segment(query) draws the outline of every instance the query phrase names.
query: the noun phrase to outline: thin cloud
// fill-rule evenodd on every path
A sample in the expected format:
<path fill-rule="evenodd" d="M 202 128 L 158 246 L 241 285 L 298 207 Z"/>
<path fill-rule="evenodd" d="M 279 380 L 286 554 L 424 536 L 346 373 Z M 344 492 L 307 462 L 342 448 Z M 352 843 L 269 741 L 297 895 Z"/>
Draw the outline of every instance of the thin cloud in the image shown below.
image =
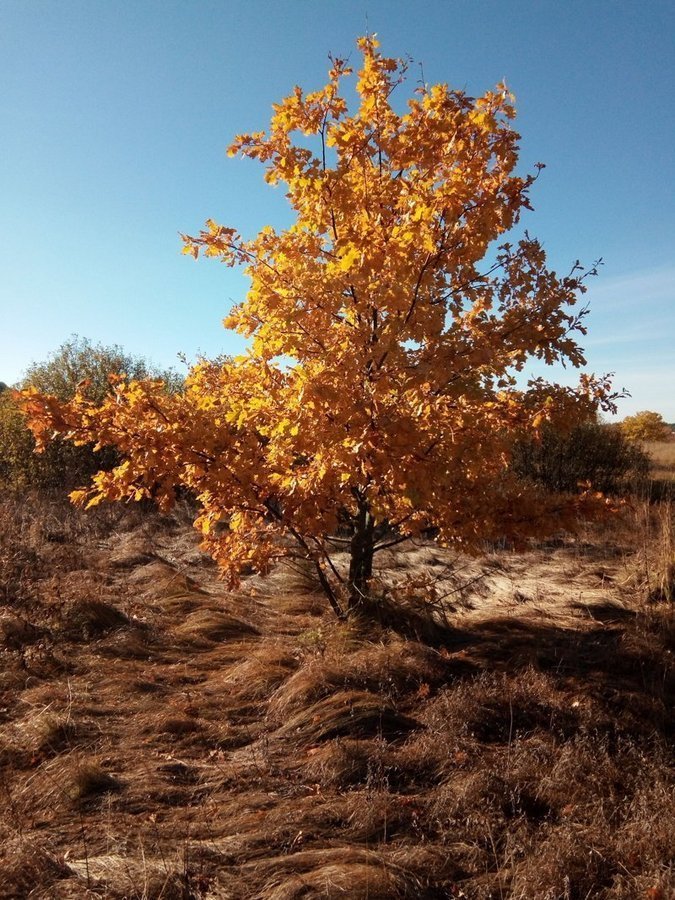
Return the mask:
<path fill-rule="evenodd" d="M 654 302 L 671 301 L 675 300 L 675 267 L 669 266 L 641 270 L 605 279 L 601 275 L 589 285 L 585 299 L 589 300 L 592 308 L 597 304 L 604 306 L 610 302 L 613 306 L 639 303 L 641 307 L 644 301 Z"/>

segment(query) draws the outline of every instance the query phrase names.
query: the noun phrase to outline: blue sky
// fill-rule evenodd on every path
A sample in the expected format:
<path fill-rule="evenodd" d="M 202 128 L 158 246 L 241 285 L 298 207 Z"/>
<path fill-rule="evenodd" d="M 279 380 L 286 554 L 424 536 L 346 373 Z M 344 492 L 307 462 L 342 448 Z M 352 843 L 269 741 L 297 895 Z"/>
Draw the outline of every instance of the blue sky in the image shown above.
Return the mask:
<path fill-rule="evenodd" d="M 355 57 L 354 39 L 367 31 L 377 32 L 387 55 L 412 56 L 411 82 L 421 61 L 426 82 L 445 81 L 476 96 L 504 78 L 516 94 L 523 174 L 539 160 L 547 165 L 534 189 L 526 227 L 544 242 L 552 267 L 564 271 L 578 258 L 589 264 L 601 256 L 605 261 L 587 296 L 592 308 L 585 345 L 591 371 L 616 373 L 616 383 L 633 394 L 619 406 L 621 416 L 646 407 L 675 422 L 675 53 L 675 5 L 665 2 L 486 0 L 387 0 L 249 0 L 245 3 L 205 0 L 58 0 L 2 0 L 0 36 L 0 380 L 14 382 L 31 361 L 43 359 L 74 333 L 143 355 L 162 365 L 177 365 L 177 354 L 235 352 L 242 344 L 221 327 L 221 318 L 246 289 L 244 277 L 215 262 L 182 257 L 178 232 L 196 233 L 208 216 L 252 236 L 263 224 L 286 222 L 283 194 L 264 184 L 261 166 L 227 158 L 224 149 L 235 133 L 265 128 L 272 105 L 297 83 L 310 90 L 324 84 L 328 52 Z"/>

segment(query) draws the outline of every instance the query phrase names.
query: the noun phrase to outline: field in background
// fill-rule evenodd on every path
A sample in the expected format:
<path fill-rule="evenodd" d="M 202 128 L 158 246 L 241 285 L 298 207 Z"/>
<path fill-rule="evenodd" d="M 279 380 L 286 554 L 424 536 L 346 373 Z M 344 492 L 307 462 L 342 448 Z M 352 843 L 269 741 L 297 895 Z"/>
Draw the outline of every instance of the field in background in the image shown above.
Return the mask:
<path fill-rule="evenodd" d="M 263 898 L 267 900 L 319 897 L 381 898 L 668 898 L 675 889 L 673 861 L 673 695 L 674 607 L 665 598 L 672 582 L 672 510 L 641 505 L 611 528 L 532 547 L 524 556 L 496 550 L 477 560 L 462 559 L 424 543 L 390 552 L 379 574 L 389 594 L 408 597 L 402 613 L 385 607 L 376 626 L 337 623 L 303 570 L 282 569 L 266 580 L 250 578 L 236 594 L 225 591 L 212 564 L 199 551 L 187 519 L 113 508 L 84 516 L 58 503 L 4 502 L 0 510 L 0 775 L 0 896 L 11 898 Z M 415 599 L 420 581 L 434 581 L 435 603 Z"/>
<path fill-rule="evenodd" d="M 675 481 L 675 440 L 668 442 L 656 442 L 646 443 L 644 446 L 653 463 L 652 478 L 659 480 L 671 480 Z"/>

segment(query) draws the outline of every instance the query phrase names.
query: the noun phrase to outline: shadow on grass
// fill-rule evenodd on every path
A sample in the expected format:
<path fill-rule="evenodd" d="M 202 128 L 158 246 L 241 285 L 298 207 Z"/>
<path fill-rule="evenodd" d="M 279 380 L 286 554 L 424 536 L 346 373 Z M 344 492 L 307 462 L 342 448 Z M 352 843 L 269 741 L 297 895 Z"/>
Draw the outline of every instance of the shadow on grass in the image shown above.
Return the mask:
<path fill-rule="evenodd" d="M 675 730 L 672 711 L 675 699 L 675 680 L 670 649 L 673 638 L 673 621 L 661 628 L 639 628 L 642 623 L 636 621 L 625 627 L 603 627 L 582 631 L 522 621 L 494 620 L 482 623 L 468 635 L 467 656 L 482 669 L 501 670 L 510 674 L 529 668 L 546 673 L 561 687 L 592 699 L 598 708 L 590 727 L 613 741 L 622 736 L 649 740 L 656 734 L 671 743 L 675 737 Z M 582 716 L 572 706 L 562 718 L 559 710 L 556 717 L 562 736 L 568 736 L 576 731 L 575 718 L 581 723 Z M 538 710 L 534 701 L 523 714 L 525 720 Z M 546 726 L 547 711 L 539 709 L 540 725 Z"/>
<path fill-rule="evenodd" d="M 590 627 L 572 628 L 549 622 L 510 617 L 496 617 L 457 628 L 442 625 L 415 612 L 381 605 L 374 612 L 380 625 L 408 639 L 416 640 L 436 649 L 445 662 L 438 686 L 476 679 L 486 674 L 511 676 L 534 671 L 546 675 L 553 686 L 570 694 L 570 710 L 555 709 L 555 716 L 548 705 L 533 697 L 524 698 L 517 709 L 512 701 L 501 703 L 500 709 L 482 710 L 481 721 L 488 723 L 481 730 L 483 740 L 506 740 L 509 734 L 503 734 L 505 720 L 511 731 L 531 730 L 541 727 L 568 738 L 584 727 L 615 741 L 620 735 L 643 741 L 658 736 L 671 743 L 675 737 L 675 726 L 672 711 L 675 706 L 675 617 L 669 606 L 647 613 L 630 611 L 611 604 L 593 606 Z M 594 703 L 594 719 L 589 723 L 574 705 L 574 697 L 583 695 Z"/>

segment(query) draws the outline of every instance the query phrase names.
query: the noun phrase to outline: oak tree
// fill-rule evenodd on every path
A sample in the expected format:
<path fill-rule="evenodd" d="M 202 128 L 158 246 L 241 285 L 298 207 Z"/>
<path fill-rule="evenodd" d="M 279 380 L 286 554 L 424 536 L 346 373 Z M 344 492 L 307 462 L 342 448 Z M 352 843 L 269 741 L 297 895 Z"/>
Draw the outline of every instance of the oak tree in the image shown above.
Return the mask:
<path fill-rule="evenodd" d="M 153 496 L 162 506 L 170 506 L 176 485 L 186 485 L 198 498 L 201 509 L 195 523 L 205 544 L 234 585 L 243 569 L 265 573 L 280 558 L 299 555 L 312 564 L 333 607 L 341 617 L 368 595 L 376 553 L 423 531 L 444 544 L 471 551 L 488 539 L 508 536 L 517 541 L 564 526 L 604 502 L 587 490 L 559 497 L 518 476 L 510 464 L 513 443 L 547 423 L 576 423 L 613 404 L 608 379 L 582 375 L 577 387 L 564 387 L 522 374 L 531 359 L 580 367 L 586 363 L 576 338 L 584 332 L 584 309 L 576 309 L 587 273 L 577 263 L 562 277 L 548 268 L 541 244 L 527 233 L 505 240 L 529 205 L 529 190 L 537 175 L 516 174 L 519 136 L 513 127 L 514 101 L 504 84 L 476 99 L 442 84 L 417 86 L 404 108 L 397 108 L 397 90 L 405 80 L 405 63 L 383 56 L 371 35 L 358 41 L 362 62 L 356 77 L 357 109 L 349 111 L 342 82 L 353 73 L 345 60 L 333 58 L 326 86 L 309 94 L 297 87 L 275 107 L 269 130 L 238 136 L 228 151 L 262 162 L 267 183 L 284 185 L 295 221 L 283 231 L 267 226 L 251 239 L 210 219 L 201 234 L 185 238 L 184 252 L 243 267 L 251 285 L 244 300 L 230 311 L 223 324 L 250 339 L 247 352 L 236 358 L 197 362 L 180 393 L 168 394 L 159 381 L 117 379 L 114 395 L 96 404 L 80 393 L 70 404 L 30 391 L 23 397 L 39 444 L 57 433 L 74 441 L 116 446 L 124 459 L 114 470 L 96 475 L 91 486 L 72 494 L 78 504 Z"/>

